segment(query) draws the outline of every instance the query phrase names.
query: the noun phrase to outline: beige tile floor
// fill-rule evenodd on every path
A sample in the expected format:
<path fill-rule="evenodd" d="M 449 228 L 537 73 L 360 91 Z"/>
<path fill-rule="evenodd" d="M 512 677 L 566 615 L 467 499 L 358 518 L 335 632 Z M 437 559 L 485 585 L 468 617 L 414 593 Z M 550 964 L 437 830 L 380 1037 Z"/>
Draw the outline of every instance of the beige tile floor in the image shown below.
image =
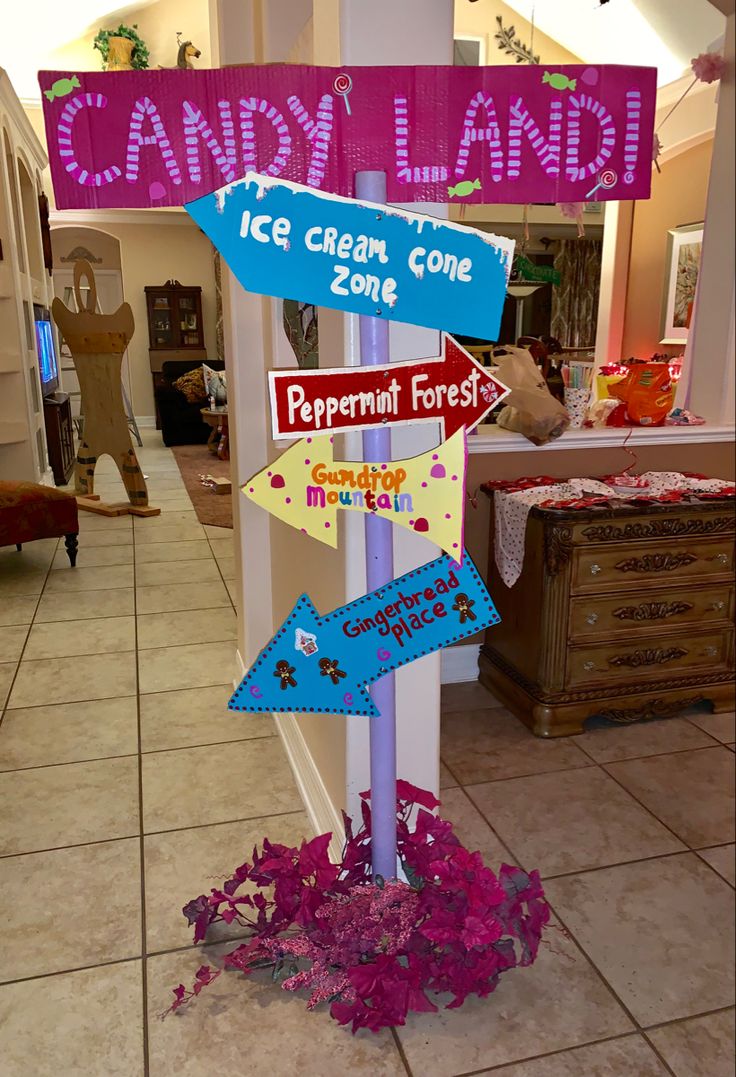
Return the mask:
<path fill-rule="evenodd" d="M 173 985 L 188 981 L 200 961 L 179 910 L 186 899 L 217 884 L 265 834 L 292 844 L 309 831 L 307 819 L 271 719 L 234 716 L 225 709 L 234 671 L 233 553 L 230 532 L 198 524 L 172 456 L 150 432 L 140 456 L 162 516 L 143 520 L 82 516 L 78 568 L 73 572 L 56 540 L 0 552 L 0 707 L 6 702 L 0 734 L 0 1072 L 7 1077 L 212 1077 L 231 1072 L 330 1077 L 448 1077 L 487 1073 L 513 1077 L 731 1077 L 733 1050 L 732 928 L 734 895 L 733 766 L 734 717 L 702 715 L 627 729 L 599 729 L 565 742 L 536 741 L 477 684 L 444 689 L 441 781 L 445 814 L 494 867 L 503 861 L 541 869 L 557 926 L 534 968 L 509 974 L 489 999 L 413 1019 L 395 1034 L 354 1036 L 262 981 L 223 977 L 184 1014 L 161 1022 Z M 98 468 L 98 492 L 117 498 L 121 489 L 105 460 Z M 210 962 L 221 952 L 216 940 L 205 951 Z"/>

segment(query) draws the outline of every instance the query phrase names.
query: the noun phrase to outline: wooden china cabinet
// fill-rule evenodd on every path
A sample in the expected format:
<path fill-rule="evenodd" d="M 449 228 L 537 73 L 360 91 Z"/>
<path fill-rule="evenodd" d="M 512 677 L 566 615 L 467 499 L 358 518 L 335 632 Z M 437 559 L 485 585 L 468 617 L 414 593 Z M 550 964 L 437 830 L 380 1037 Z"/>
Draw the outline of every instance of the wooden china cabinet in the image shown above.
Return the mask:
<path fill-rule="evenodd" d="M 204 341 L 204 331 L 202 315 L 201 286 L 184 286 L 177 280 L 169 280 L 162 286 L 145 286 L 149 337 L 149 355 L 154 391 L 163 383 L 162 364 L 170 360 L 194 360 L 207 358 Z M 159 424 L 157 414 L 157 429 Z"/>

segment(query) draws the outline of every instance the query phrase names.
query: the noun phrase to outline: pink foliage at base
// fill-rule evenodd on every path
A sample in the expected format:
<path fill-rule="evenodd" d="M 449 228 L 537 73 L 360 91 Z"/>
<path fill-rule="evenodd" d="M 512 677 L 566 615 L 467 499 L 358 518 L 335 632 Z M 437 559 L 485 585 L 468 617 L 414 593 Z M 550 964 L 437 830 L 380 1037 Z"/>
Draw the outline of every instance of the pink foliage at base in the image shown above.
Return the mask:
<path fill-rule="evenodd" d="M 342 1025 L 373 1030 L 405 1024 L 407 1013 L 437 1010 L 427 992 L 452 994 L 448 1008 L 459 1007 L 470 994 L 485 997 L 497 987 L 501 973 L 534 962 L 549 913 L 538 874 L 502 864 L 498 876 L 484 865 L 479 852 L 469 852 L 459 841 L 450 823 L 431 813 L 439 802 L 429 793 L 400 780 L 397 784 L 398 850 L 406 881 L 371 879 L 371 819 L 367 793 L 363 794 L 362 827 L 354 834 L 351 820 L 345 815 L 346 843 L 341 863 L 332 864 L 328 855 L 330 833 L 292 848 L 267 841 L 218 889 L 189 901 L 183 911 L 194 930 L 194 943 L 205 940 L 211 924 L 236 922 L 250 937 L 227 954 L 221 968 L 200 967 L 191 991 L 179 984 L 167 1014 L 180 1008 L 229 967 L 246 974 L 268 967 L 284 989 L 308 991 L 308 1009 L 329 1002 L 331 1016 Z"/>

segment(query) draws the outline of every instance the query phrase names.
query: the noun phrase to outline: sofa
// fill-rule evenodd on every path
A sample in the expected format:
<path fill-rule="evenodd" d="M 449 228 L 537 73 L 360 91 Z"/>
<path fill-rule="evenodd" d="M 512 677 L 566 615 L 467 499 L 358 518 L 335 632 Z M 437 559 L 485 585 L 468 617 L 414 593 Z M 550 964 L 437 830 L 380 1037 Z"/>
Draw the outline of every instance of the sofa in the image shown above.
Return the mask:
<path fill-rule="evenodd" d="M 192 403 L 173 385 L 182 375 L 202 365 L 202 359 L 196 360 L 168 360 L 163 363 L 161 371 L 162 377 L 155 391 L 156 406 L 160 421 L 162 438 L 165 445 L 170 446 L 205 443 L 211 433 L 211 427 L 203 421 L 200 410 L 208 405 L 207 396 Z M 206 360 L 207 365 L 214 370 L 220 371 L 225 369 L 225 364 L 217 360 Z"/>

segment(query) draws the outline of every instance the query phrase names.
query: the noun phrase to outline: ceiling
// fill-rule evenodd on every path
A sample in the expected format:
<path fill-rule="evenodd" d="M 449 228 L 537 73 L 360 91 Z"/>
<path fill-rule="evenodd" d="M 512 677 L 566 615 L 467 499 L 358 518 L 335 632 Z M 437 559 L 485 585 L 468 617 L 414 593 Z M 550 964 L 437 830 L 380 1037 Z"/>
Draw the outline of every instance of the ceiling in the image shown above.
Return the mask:
<path fill-rule="evenodd" d="M 725 33 L 725 17 L 709 0 L 608 0 L 602 4 L 597 0 L 504 0 L 508 5 L 550 37 L 586 62 L 656 66 L 659 72 L 658 85 L 666 85 L 682 75 L 693 57 L 706 50 Z"/>
<path fill-rule="evenodd" d="M 682 75 L 693 56 L 713 45 L 724 34 L 725 16 L 716 8 L 733 10 L 733 0 L 608 0 L 602 4 L 597 0 L 506 0 L 508 5 L 550 37 L 586 62 L 655 65 L 659 71 L 659 85 L 666 85 Z M 113 0 L 73 0 L 69 4 L 55 0 L 14 0 L 3 5 L 3 33 L 0 39 L 0 66 L 5 68 L 20 99 L 39 99 L 36 71 L 63 66 L 53 60 L 94 29 L 124 19 L 135 21 L 135 14 L 155 4 L 158 0 L 138 0 L 134 3 L 120 5 Z M 91 55 L 83 67 L 98 67 Z M 87 56 L 91 44 L 86 40 L 83 55 Z"/>
<path fill-rule="evenodd" d="M 131 22 L 130 14 L 148 6 L 156 0 L 138 0 L 134 3 L 121 4 L 111 0 L 72 0 L 66 4 L 55 0 L 7 0 L 3 7 L 3 31 L 0 40 L 0 67 L 5 69 L 18 96 L 23 100 L 40 98 L 36 75 L 38 70 L 55 66 L 53 59 L 59 50 L 101 26 L 115 25 L 121 21 Z M 94 53 L 85 67 L 99 67 L 99 53 Z"/>

